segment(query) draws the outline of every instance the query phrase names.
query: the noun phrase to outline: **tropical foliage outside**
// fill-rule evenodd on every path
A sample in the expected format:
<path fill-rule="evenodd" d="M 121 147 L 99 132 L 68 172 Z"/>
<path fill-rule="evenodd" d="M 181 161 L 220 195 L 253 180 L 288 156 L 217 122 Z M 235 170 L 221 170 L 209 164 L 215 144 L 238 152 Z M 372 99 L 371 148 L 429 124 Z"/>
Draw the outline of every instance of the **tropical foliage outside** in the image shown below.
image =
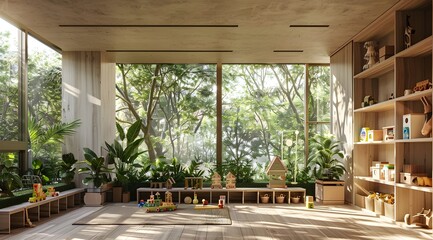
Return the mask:
<path fill-rule="evenodd" d="M 265 170 L 270 159 L 277 155 L 282 156 L 289 170 L 287 180 L 310 181 L 313 173 L 305 149 L 309 142 L 316 134 L 323 135 L 329 133 L 330 111 L 329 99 L 330 91 L 330 66 L 298 64 L 273 64 L 223 65 L 222 129 L 223 143 L 223 166 L 216 166 L 216 65 L 210 64 L 117 64 L 116 89 L 116 115 L 119 145 L 126 136 L 121 136 L 134 122 L 139 122 L 139 147 L 134 146 L 133 161 L 116 165 L 128 166 L 128 181 L 141 182 L 147 180 L 159 180 L 171 176 L 179 180 L 186 176 L 209 176 L 216 171 L 224 175 L 229 171 L 235 174 L 239 182 L 266 181 Z M 65 135 L 71 135 L 80 124 L 78 120 L 68 124 L 61 123 L 61 55 L 29 36 L 28 41 L 28 96 L 28 117 L 29 157 L 32 163 L 28 173 L 40 176 L 44 182 L 58 182 L 62 176 L 71 179 L 71 171 L 64 166 L 74 167 L 75 158 L 71 156 L 62 158 L 62 140 Z M 9 27 L 0 31 L 0 91 L 0 140 L 19 140 L 19 78 L 20 64 L 19 30 Z M 18 153 L 0 153 L 0 170 L 18 173 Z M 4 176 L 17 180 L 15 175 Z"/>

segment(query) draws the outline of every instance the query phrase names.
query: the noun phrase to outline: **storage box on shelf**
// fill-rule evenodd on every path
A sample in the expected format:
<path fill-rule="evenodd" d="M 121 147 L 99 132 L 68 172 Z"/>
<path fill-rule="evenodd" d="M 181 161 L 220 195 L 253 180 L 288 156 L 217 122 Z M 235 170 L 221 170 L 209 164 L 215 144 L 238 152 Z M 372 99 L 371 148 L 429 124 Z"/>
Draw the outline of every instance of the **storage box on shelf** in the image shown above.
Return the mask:
<path fill-rule="evenodd" d="M 418 181 L 414 182 L 411 176 L 420 172 L 426 174 L 427 179 L 422 178 L 422 183 L 428 182 L 432 175 L 432 139 L 431 134 L 422 136 L 421 131 L 425 121 L 425 111 L 421 97 L 431 103 L 433 91 L 429 82 L 433 79 L 432 70 L 432 1 L 410 1 L 399 1 L 396 5 L 354 37 L 353 52 L 353 105 L 354 109 L 353 120 L 353 128 L 356 132 L 367 127 L 372 130 L 383 130 L 382 140 L 369 142 L 361 138 L 360 134 L 354 134 L 353 166 L 354 182 L 354 196 L 356 205 L 360 206 L 362 197 L 359 188 L 391 193 L 395 194 L 396 204 L 390 204 L 385 202 L 382 207 L 378 201 L 376 204 L 380 213 L 396 221 L 402 221 L 405 214 L 417 214 L 422 208 L 433 209 L 432 196 L 433 188 L 429 186 L 418 186 Z M 366 50 L 362 45 L 368 41 L 374 41 L 378 47 L 378 56 L 383 58 L 371 67 L 362 69 L 366 62 L 365 58 Z M 377 103 L 370 106 L 362 107 L 365 96 L 371 96 Z M 366 197 L 364 202 L 365 208 L 374 211 L 374 201 Z M 373 161 L 389 162 L 394 168 L 384 168 Z M 407 164 L 420 167 L 422 171 L 408 171 Z M 415 33 L 407 30 L 414 29 Z M 396 98 L 391 98 L 391 93 Z"/>

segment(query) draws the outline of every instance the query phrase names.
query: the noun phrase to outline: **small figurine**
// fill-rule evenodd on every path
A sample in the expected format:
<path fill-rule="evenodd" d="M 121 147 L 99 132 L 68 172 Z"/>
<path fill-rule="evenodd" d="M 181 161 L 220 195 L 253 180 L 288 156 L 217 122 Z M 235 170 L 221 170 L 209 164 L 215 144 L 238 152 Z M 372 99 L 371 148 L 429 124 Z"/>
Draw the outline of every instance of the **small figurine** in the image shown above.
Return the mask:
<path fill-rule="evenodd" d="M 202 202 L 203 206 L 208 205 L 208 201 L 206 199 L 202 199 Z"/>
<path fill-rule="evenodd" d="M 138 204 L 138 207 L 142 208 L 145 204 L 144 200 L 142 198 Z"/>
<path fill-rule="evenodd" d="M 430 102 L 428 98 L 424 96 L 422 97 L 421 98 L 421 102 L 423 103 L 424 109 L 425 119 L 424 124 L 421 131 L 422 135 L 425 136 L 429 135 L 432 131 L 432 107 Z"/>
<path fill-rule="evenodd" d="M 368 41 L 364 43 L 364 48 L 366 49 L 366 53 L 364 57 L 365 61 L 366 59 L 366 63 L 363 67 L 363 70 L 365 70 L 371 67 L 375 64 L 377 63 L 377 58 L 378 54 L 376 50 L 376 43 L 373 41 Z"/>
<path fill-rule="evenodd" d="M 194 204 L 198 204 L 197 194 L 194 193 L 193 205 Z"/>
<path fill-rule="evenodd" d="M 418 213 L 411 217 L 410 214 L 406 214 L 404 217 L 405 224 L 410 225 L 414 223 L 418 226 L 424 227 L 425 228 L 432 229 L 432 218 L 433 218 L 431 209 L 427 210 L 426 211 L 423 207 L 422 210 Z"/>
<path fill-rule="evenodd" d="M 415 29 L 411 26 L 409 22 L 410 17 L 408 14 L 406 17 L 406 25 L 404 37 L 405 48 L 409 48 L 412 44 L 412 40 L 411 38 L 414 33 L 415 35 Z"/>

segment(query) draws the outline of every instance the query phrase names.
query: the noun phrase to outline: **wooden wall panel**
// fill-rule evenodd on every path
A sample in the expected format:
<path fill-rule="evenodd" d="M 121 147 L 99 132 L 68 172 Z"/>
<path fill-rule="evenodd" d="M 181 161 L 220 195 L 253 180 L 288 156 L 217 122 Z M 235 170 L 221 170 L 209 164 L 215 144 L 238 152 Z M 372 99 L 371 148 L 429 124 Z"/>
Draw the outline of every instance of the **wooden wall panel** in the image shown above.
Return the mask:
<path fill-rule="evenodd" d="M 353 47 L 351 42 L 330 57 L 331 69 L 331 95 L 332 107 L 331 116 L 332 121 L 331 126 L 331 130 L 343 144 L 344 150 L 348 157 L 344 160 L 345 166 L 348 172 L 345 177 L 346 186 L 345 201 L 351 203 L 353 202 L 353 193 L 352 189 L 353 177 L 352 173 L 353 169 L 352 155 L 353 145 L 353 129 L 352 125 L 353 115 L 353 95 L 352 91 L 353 87 L 353 62 L 352 51 Z"/>
<path fill-rule="evenodd" d="M 62 75 L 62 122 L 70 122 L 77 119 L 81 119 L 81 126 L 77 129 L 77 133 L 72 136 L 66 138 L 63 152 L 66 153 L 72 152 L 78 160 L 83 160 L 83 147 L 89 148 L 101 155 L 101 150 L 105 140 L 111 142 L 115 136 L 114 107 L 115 109 L 115 87 L 114 83 L 115 73 L 114 63 L 110 63 L 101 52 L 63 52 Z M 82 177 L 75 177 L 76 184 L 80 185 Z"/>

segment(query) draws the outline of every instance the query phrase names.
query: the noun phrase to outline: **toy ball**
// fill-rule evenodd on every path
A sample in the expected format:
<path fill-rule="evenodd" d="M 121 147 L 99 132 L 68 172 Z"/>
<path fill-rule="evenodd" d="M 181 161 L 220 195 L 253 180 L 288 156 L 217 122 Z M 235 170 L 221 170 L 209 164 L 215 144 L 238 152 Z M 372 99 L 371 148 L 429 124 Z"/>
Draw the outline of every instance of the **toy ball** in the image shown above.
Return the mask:
<path fill-rule="evenodd" d="M 192 201 L 191 197 L 188 196 L 184 198 L 184 203 L 187 204 L 191 204 L 192 202 Z"/>

